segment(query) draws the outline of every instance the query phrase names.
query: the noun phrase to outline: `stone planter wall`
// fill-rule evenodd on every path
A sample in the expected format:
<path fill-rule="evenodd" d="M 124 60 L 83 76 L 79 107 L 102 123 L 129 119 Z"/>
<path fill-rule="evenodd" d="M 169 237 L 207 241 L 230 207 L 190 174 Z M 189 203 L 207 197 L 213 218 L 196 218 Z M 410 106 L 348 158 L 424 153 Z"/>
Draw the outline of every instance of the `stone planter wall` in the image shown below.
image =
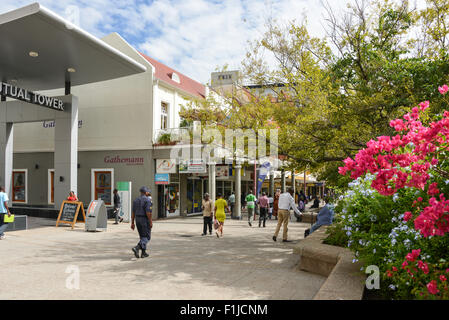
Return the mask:
<path fill-rule="evenodd" d="M 352 263 L 354 257 L 351 251 L 345 248 L 322 244 L 327 235 L 325 233 L 326 227 L 322 227 L 300 242 L 294 249 L 294 253 L 300 255 L 300 261 L 298 268 L 305 271 L 326 276 L 328 277 L 313 300 L 362 300 L 365 284 L 365 276 L 359 271 L 362 265 L 358 262 Z"/>

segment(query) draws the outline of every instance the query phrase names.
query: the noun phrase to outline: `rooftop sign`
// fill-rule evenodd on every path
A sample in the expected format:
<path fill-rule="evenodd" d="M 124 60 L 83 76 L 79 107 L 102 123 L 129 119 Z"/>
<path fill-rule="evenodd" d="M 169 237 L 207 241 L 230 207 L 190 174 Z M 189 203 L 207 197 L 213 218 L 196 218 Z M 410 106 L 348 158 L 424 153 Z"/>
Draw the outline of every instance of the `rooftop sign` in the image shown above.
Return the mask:
<path fill-rule="evenodd" d="M 27 90 L 19 88 L 7 83 L 0 82 L 0 95 L 19 100 L 44 107 L 60 111 L 64 111 L 64 102 L 56 98 L 44 96 Z"/>

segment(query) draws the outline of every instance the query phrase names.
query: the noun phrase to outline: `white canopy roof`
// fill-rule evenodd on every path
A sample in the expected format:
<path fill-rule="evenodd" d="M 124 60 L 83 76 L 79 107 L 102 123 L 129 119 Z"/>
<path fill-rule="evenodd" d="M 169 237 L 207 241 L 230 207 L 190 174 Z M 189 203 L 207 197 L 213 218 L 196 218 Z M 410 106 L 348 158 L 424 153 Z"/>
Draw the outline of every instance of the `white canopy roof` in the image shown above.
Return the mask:
<path fill-rule="evenodd" d="M 72 86 L 80 85 L 123 77 L 147 71 L 145 67 L 107 44 L 70 23 L 49 10 L 43 7 L 38 2 L 25 7 L 0 15 L 0 81 L 7 82 L 13 81 L 13 85 L 31 90 L 46 90 L 63 88 L 66 82 L 71 82 Z M 30 56 L 30 52 L 38 53 L 37 57 Z M 68 72 L 69 68 L 74 69 L 72 73 Z"/>

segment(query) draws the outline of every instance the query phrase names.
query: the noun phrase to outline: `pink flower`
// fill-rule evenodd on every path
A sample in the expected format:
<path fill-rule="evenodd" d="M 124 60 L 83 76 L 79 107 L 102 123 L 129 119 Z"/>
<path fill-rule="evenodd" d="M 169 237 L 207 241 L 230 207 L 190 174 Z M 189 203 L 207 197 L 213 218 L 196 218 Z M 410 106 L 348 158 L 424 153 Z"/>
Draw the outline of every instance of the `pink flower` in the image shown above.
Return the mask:
<path fill-rule="evenodd" d="M 410 253 L 409 252 L 406 256 L 406 259 L 411 262 L 413 262 L 415 260 L 412 254 Z"/>
<path fill-rule="evenodd" d="M 421 249 L 416 249 L 418 250 L 412 250 L 412 254 L 415 260 L 416 259 L 419 257 L 419 256 L 421 252 Z"/>
<path fill-rule="evenodd" d="M 418 197 L 417 200 L 418 202 L 422 202 L 423 200 L 423 198 L 422 197 Z"/>
<path fill-rule="evenodd" d="M 435 182 L 433 183 L 429 186 L 428 194 L 431 195 L 435 195 L 439 193 L 440 192 L 437 186 L 437 183 Z"/>
<path fill-rule="evenodd" d="M 448 279 L 443 275 L 440 275 L 439 280 L 440 278 L 440 281 L 444 282 Z"/>
<path fill-rule="evenodd" d="M 426 102 L 421 102 L 420 105 L 422 111 L 427 110 L 425 109 L 429 108 L 429 101 L 424 101 Z"/>
<path fill-rule="evenodd" d="M 427 284 L 427 288 L 429 292 L 430 293 L 434 295 L 436 295 L 439 291 L 437 287 L 437 282 L 434 280 L 433 280 Z"/>
<path fill-rule="evenodd" d="M 393 265 L 392 270 L 395 272 L 399 270 L 394 266 Z"/>
<path fill-rule="evenodd" d="M 389 270 L 387 270 L 387 277 L 392 277 L 393 275 L 393 273 Z"/>
<path fill-rule="evenodd" d="M 412 218 L 412 213 L 410 212 L 405 212 L 404 215 L 403 219 L 407 222 L 408 221 Z"/>
<path fill-rule="evenodd" d="M 402 269 L 405 269 L 406 266 L 408 266 L 408 262 L 406 261 L 405 260 L 402 264 Z"/>
<path fill-rule="evenodd" d="M 439 92 L 444 95 L 445 94 L 446 94 L 449 89 L 449 88 L 446 84 L 442 85 L 444 86 L 438 87 Z"/>
<path fill-rule="evenodd" d="M 429 269 L 427 263 L 424 263 L 424 262 L 420 260 L 419 262 L 418 260 L 418 267 L 426 274 L 430 273 L 429 272 Z"/>

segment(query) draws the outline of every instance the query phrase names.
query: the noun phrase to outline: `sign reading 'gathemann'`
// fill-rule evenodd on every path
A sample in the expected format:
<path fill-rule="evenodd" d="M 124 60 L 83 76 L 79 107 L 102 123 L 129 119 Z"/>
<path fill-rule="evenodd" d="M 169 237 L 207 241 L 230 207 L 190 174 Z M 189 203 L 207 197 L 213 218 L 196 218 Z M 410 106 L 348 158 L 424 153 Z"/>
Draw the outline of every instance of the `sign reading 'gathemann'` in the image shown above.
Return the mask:
<path fill-rule="evenodd" d="M 115 156 L 107 156 L 104 158 L 104 162 L 107 163 L 123 163 L 127 165 L 143 165 L 144 163 L 144 158 L 142 157 L 131 157 L 121 158 L 121 157 L 117 155 Z"/>
<path fill-rule="evenodd" d="M 27 90 L 16 87 L 6 83 L 0 82 L 0 94 L 4 96 L 23 101 L 45 107 L 61 111 L 64 111 L 64 104 L 61 100 L 51 97 L 44 96 Z"/>

